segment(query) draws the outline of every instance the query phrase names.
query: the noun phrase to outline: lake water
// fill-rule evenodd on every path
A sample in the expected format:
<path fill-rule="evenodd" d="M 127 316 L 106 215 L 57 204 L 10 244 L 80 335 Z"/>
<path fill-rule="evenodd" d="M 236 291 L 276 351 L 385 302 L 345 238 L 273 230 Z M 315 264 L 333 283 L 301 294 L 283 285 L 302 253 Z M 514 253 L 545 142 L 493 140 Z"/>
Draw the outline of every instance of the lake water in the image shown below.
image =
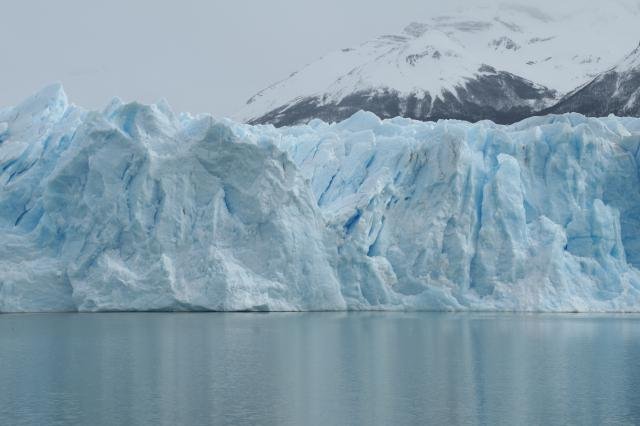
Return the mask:
<path fill-rule="evenodd" d="M 224 424 L 320 424 L 400 425 L 405 424 L 640 424 L 640 316 L 405 313 L 199 314 L 44 314 L 0 315 L 0 425 L 61 425 L 152 424 L 175 425 Z"/>

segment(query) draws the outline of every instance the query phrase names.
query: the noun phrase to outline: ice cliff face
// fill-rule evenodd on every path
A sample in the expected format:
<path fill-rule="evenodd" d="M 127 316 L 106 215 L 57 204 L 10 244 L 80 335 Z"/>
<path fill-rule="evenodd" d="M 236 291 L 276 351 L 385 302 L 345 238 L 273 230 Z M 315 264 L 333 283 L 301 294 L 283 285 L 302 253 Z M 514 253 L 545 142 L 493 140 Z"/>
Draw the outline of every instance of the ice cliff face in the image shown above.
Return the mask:
<path fill-rule="evenodd" d="M 1 117 L 8 120 L 0 150 L 1 189 L 0 196 L 0 225 L 5 239 L 0 248 L 0 311 L 81 309 L 86 310 L 215 309 L 342 309 L 346 307 L 332 262 L 327 230 L 311 193 L 293 163 L 272 144 L 241 143 L 228 127 L 207 117 L 179 120 L 165 105 L 113 104 L 103 113 L 87 112 L 68 105 L 60 87 L 52 87 Z"/>
<path fill-rule="evenodd" d="M 579 115 L 536 117 L 510 126 L 452 121 L 420 122 L 400 118 L 382 121 L 367 112 L 332 125 L 316 120 L 305 126 L 282 128 L 245 125 L 204 116 L 176 115 L 164 103 L 148 106 L 115 101 L 102 112 L 87 111 L 69 104 L 60 86 L 51 86 L 14 108 L 0 110 L 0 288 L 0 311 L 205 309 L 212 310 L 440 309 L 584 311 L 640 311 L 640 205 L 639 158 L 640 119 L 589 119 Z"/>

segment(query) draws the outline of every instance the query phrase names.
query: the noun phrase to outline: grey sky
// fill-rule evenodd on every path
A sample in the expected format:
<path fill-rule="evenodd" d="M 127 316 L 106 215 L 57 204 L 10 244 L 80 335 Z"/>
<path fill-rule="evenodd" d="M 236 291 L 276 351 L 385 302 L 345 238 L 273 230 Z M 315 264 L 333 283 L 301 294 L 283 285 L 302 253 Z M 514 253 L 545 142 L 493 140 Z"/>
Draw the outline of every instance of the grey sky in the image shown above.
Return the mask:
<path fill-rule="evenodd" d="M 12 105 L 46 84 L 61 80 L 73 102 L 88 107 L 103 107 L 115 94 L 126 100 L 152 102 L 164 96 L 177 110 L 230 115 L 252 94 L 329 51 L 358 43 L 380 34 L 399 31 L 407 23 L 443 13 L 443 1 L 423 0 L 399 0 L 379 2 L 368 0 L 329 0 L 317 1 L 295 0 L 237 0 L 221 1 L 183 0 L 179 1 L 127 0 L 94 1 L 80 0 L 21 0 L 3 2 L 0 41 L 3 63 L 0 67 L 0 106 Z"/>

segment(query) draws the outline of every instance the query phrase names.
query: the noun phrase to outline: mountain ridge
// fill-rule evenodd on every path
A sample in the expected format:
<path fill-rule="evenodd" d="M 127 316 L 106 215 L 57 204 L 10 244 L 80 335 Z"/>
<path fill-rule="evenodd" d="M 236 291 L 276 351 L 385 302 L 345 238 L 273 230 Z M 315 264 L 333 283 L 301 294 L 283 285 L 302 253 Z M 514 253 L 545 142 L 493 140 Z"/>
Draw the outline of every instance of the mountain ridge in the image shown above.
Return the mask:
<path fill-rule="evenodd" d="M 383 118 L 391 118 L 397 115 L 425 121 L 449 118 L 473 121 L 488 119 L 501 124 L 508 124 L 551 109 L 569 94 L 615 66 L 621 57 L 629 52 L 623 46 L 637 44 L 638 37 L 631 30 L 622 32 L 616 43 L 609 43 L 598 35 L 627 22 L 625 15 L 604 11 L 613 15 L 593 22 L 596 13 L 577 15 L 560 21 L 543 14 L 507 8 L 499 12 L 487 11 L 473 18 L 441 16 L 422 23 L 412 22 L 399 34 L 381 36 L 353 48 L 340 49 L 329 54 L 256 93 L 235 118 L 253 124 L 270 123 L 278 126 L 304 123 L 315 117 L 328 121 L 340 121 L 361 109 L 371 111 Z"/>
<path fill-rule="evenodd" d="M 559 114 L 567 112 L 575 112 L 590 116 L 605 116 L 611 114 L 618 116 L 640 116 L 640 43 L 627 57 L 614 67 L 602 73 L 591 81 L 565 96 L 556 104 L 550 108 L 543 110 L 540 114 L 553 113 Z"/>

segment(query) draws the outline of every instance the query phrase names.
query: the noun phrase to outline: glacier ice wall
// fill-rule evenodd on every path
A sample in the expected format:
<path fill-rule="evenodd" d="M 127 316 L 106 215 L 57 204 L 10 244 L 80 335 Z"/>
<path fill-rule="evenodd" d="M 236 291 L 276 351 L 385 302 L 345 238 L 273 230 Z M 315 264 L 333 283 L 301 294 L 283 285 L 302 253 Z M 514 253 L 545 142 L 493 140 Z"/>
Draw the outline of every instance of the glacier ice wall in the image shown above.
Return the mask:
<path fill-rule="evenodd" d="M 164 101 L 152 106 L 115 100 L 102 111 L 89 111 L 70 104 L 59 84 L 45 89 L 14 108 L 0 109 L 0 312 L 80 310 L 294 310 L 395 309 L 571 311 L 640 311 L 640 119 L 611 117 L 593 120 L 576 114 L 532 118 L 510 126 L 452 121 L 424 123 L 400 118 L 383 121 L 363 111 L 336 125 L 313 120 L 309 125 L 277 129 L 270 126 L 251 126 L 201 115 L 175 114 Z"/>

